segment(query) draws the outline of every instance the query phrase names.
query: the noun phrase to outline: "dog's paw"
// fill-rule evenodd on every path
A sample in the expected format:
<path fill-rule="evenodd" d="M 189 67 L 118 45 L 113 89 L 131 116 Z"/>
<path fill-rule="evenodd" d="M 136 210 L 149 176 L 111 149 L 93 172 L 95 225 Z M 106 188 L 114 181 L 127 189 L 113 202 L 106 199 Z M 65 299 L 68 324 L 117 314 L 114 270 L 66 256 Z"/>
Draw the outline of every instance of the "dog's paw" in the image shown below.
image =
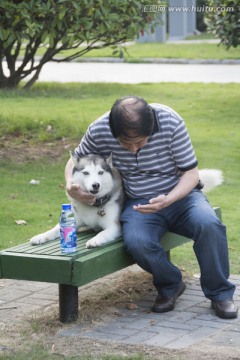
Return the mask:
<path fill-rule="evenodd" d="M 45 234 L 40 234 L 38 235 L 37 235 L 31 238 L 30 240 L 30 244 L 33 245 L 37 245 L 45 243 L 51 240 L 49 239 L 45 236 L 43 235 Z"/>
<path fill-rule="evenodd" d="M 92 239 L 88 240 L 86 244 L 86 248 L 93 248 L 101 246 L 101 242 L 97 237 L 97 236 L 93 237 Z"/>
<path fill-rule="evenodd" d="M 97 245 L 95 241 L 94 242 L 92 238 L 91 240 L 88 240 L 86 244 L 86 248 L 93 248 L 98 246 L 100 245 Z"/>

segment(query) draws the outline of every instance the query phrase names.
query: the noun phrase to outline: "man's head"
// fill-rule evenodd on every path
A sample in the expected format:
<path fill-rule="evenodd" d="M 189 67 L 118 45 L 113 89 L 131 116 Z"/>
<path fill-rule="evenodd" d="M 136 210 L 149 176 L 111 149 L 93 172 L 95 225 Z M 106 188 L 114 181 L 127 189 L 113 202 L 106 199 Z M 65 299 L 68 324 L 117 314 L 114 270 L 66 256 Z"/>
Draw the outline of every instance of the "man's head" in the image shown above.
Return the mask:
<path fill-rule="evenodd" d="M 128 148 L 130 151 L 135 152 L 145 145 L 147 141 L 149 136 L 152 134 L 154 126 L 154 114 L 152 109 L 144 99 L 140 97 L 136 96 L 126 96 L 115 101 L 110 112 L 109 121 L 111 130 L 114 137 L 118 139 L 122 146 Z M 135 146 L 128 146 L 133 144 Z"/>

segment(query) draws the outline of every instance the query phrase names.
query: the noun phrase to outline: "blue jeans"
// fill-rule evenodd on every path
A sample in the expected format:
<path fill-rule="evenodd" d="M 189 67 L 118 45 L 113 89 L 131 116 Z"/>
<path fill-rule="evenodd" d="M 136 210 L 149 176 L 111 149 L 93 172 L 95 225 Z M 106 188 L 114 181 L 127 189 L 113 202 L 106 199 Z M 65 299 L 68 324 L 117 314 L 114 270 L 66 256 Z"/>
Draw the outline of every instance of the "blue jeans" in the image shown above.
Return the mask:
<path fill-rule="evenodd" d="M 226 231 L 225 227 L 218 218 L 209 203 L 205 195 L 200 191 L 194 189 L 189 195 L 166 208 L 152 214 L 142 214 L 133 209 L 133 205 L 138 204 L 144 204 L 148 203 L 148 199 L 127 199 L 121 216 L 121 220 L 123 227 L 123 237 L 127 251 L 131 254 L 138 265 L 145 270 L 153 275 L 153 283 L 159 294 L 166 296 L 172 296 L 177 290 L 182 279 L 181 271 L 168 260 L 160 241 L 163 235 L 168 231 L 191 238 L 194 242 L 193 248 L 200 267 L 201 276 L 200 281 L 203 292 L 208 299 L 215 301 L 221 301 L 232 297 L 236 286 L 228 281 L 229 273 L 229 264 Z"/>

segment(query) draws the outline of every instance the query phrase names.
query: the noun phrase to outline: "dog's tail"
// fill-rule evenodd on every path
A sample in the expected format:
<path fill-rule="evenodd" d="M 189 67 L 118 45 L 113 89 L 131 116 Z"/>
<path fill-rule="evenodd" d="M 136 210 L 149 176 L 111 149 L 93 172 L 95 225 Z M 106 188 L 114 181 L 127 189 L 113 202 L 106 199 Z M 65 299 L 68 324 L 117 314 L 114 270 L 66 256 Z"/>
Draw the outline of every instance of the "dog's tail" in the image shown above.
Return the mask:
<path fill-rule="evenodd" d="M 202 169 L 204 170 L 199 170 L 199 173 L 200 179 L 204 186 L 202 191 L 205 193 L 210 191 L 217 186 L 221 185 L 223 183 L 224 179 L 223 174 L 221 170 L 213 169 Z"/>

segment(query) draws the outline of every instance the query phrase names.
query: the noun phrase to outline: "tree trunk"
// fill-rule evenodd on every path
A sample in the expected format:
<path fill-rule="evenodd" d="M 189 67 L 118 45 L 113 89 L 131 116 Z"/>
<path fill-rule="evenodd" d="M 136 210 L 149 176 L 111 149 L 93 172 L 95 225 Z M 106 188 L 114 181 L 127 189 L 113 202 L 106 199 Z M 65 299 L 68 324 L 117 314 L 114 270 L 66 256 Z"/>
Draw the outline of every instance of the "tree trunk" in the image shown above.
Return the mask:
<path fill-rule="evenodd" d="M 14 75 L 10 77 L 7 77 L 3 75 L 4 76 L 0 76 L 0 88 L 17 88 L 21 80 L 21 77 L 18 75 L 14 76 Z"/>

